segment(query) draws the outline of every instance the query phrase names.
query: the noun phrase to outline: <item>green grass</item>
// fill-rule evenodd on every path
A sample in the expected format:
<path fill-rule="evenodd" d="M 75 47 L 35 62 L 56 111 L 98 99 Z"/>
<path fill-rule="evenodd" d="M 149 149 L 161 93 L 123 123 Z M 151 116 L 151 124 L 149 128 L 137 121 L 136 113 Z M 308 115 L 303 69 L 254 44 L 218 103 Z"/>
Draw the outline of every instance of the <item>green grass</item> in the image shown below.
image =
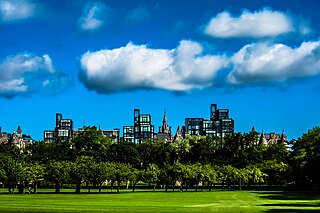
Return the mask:
<path fill-rule="evenodd" d="M 320 212 L 320 194 L 296 192 L 283 192 L 279 191 L 273 192 L 247 191 L 224 191 L 220 190 L 209 192 L 146 192 L 137 191 L 133 193 L 128 191 L 122 190 L 121 194 L 114 194 L 105 193 L 101 194 L 95 193 L 70 194 L 75 190 L 68 190 L 64 189 L 62 194 L 52 194 L 48 193 L 38 194 L 12 194 L 0 193 L 0 212 L 102 212 L 106 211 L 115 212 Z M 52 192 L 52 190 L 47 190 L 41 189 L 40 192 Z"/>

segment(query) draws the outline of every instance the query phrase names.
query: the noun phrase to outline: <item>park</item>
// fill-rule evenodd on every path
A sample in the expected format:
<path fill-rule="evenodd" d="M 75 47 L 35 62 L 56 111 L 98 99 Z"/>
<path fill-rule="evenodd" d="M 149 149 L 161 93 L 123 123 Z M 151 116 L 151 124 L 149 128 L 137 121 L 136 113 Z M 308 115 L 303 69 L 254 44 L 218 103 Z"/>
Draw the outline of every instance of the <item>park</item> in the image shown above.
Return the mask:
<path fill-rule="evenodd" d="M 122 190 L 119 194 L 106 191 L 99 193 L 93 189 L 90 194 L 85 190 L 81 191 L 81 194 L 73 194 L 74 191 L 69 189 L 62 189 L 60 194 L 55 194 L 53 189 L 39 189 L 38 194 L 10 194 L 0 189 L 0 211 L 3 212 L 320 212 L 320 194 L 309 192 L 279 191 L 266 191 L 244 190 L 240 191 L 226 190 L 218 190 L 198 192 L 192 191 L 186 192 L 172 191 L 168 192 L 160 191 L 153 192 L 148 190 L 132 192 L 127 190 Z"/>
<path fill-rule="evenodd" d="M 0 145 L 0 180 L 1 184 L 0 193 L 0 212 L 138 212 L 152 212 L 320 212 L 319 175 L 319 151 L 319 128 L 312 129 L 292 144 L 292 148 L 288 149 L 281 144 L 266 146 L 256 146 L 253 142 L 257 136 L 253 133 L 246 133 L 224 138 L 224 146 L 219 147 L 218 138 L 202 137 L 190 137 L 174 143 L 166 143 L 162 141 L 147 141 L 138 145 L 131 143 L 109 143 L 95 127 L 89 127 L 79 136 L 75 140 L 80 148 L 71 149 L 69 143 L 47 143 L 39 142 L 29 147 L 23 152 L 15 147 L 4 144 Z"/>

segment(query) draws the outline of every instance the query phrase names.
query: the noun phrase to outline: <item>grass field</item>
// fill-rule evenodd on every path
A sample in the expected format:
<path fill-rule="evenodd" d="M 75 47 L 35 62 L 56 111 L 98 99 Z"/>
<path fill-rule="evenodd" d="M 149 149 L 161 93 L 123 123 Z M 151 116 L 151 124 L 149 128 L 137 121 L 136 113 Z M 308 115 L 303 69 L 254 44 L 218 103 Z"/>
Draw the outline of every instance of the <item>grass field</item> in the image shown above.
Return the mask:
<path fill-rule="evenodd" d="M 277 191 L 273 192 L 251 191 L 224 191 L 220 190 L 209 192 L 136 192 L 123 191 L 119 194 L 101 193 L 103 194 L 92 193 L 72 194 L 70 190 L 62 190 L 62 194 L 58 194 L 44 193 L 44 190 L 40 190 L 41 194 L 12 194 L 0 193 L 0 212 L 102 212 L 106 211 L 113 212 L 320 212 L 320 194 L 296 192 L 285 192 Z"/>

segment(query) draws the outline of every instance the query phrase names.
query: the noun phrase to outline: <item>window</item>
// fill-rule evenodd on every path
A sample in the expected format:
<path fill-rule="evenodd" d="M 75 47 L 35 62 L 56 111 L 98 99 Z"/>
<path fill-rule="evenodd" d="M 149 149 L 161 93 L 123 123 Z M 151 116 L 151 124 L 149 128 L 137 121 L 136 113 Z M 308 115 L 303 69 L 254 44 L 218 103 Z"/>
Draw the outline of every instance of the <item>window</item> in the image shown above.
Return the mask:
<path fill-rule="evenodd" d="M 69 135 L 69 134 L 68 130 L 59 130 L 58 132 L 58 136 L 63 137 L 68 137 Z"/>
<path fill-rule="evenodd" d="M 53 139 L 54 137 L 54 135 L 52 131 L 48 131 L 46 132 L 45 133 L 45 139 Z"/>

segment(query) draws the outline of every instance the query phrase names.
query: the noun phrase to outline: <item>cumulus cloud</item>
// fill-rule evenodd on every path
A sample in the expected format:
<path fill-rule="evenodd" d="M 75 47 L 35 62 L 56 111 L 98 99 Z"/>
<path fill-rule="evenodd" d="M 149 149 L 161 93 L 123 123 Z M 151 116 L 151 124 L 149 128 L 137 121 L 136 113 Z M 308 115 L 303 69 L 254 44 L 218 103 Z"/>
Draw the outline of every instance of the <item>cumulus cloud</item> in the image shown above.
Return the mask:
<path fill-rule="evenodd" d="M 87 4 L 84 9 L 84 11 L 82 17 L 79 18 L 78 22 L 80 29 L 90 31 L 95 30 L 101 27 L 102 27 L 105 22 L 106 14 L 108 11 L 108 9 L 106 5 L 100 2 L 95 2 L 91 4 Z"/>
<path fill-rule="evenodd" d="M 81 64 L 80 79 L 88 89 L 97 91 L 99 93 L 109 93 L 123 91 L 143 89 L 162 89 L 172 91 L 183 92 L 213 86 L 213 80 L 219 70 L 227 66 L 227 60 L 225 56 L 205 55 L 202 54 L 202 46 L 196 42 L 184 40 L 180 44 L 176 49 L 153 49 L 149 48 L 145 45 L 136 45 L 129 42 L 126 46 L 110 50 L 102 50 L 95 52 L 88 52 L 83 55 L 80 62 Z"/>
<path fill-rule="evenodd" d="M 6 57 L 0 64 L 0 71 L 1 75 L 0 82 L 0 97 L 10 98 L 21 95 L 29 95 L 35 93 L 42 93 L 46 94 L 54 92 L 62 89 L 65 85 L 67 77 L 65 74 L 57 72 L 54 67 L 51 60 L 50 56 L 46 54 L 42 56 L 36 56 L 29 53 L 25 53 Z"/>
<path fill-rule="evenodd" d="M 211 36 L 219 38 L 241 38 L 246 37 L 259 38 L 274 37 L 285 34 L 290 33 L 308 34 L 310 31 L 310 29 L 307 22 L 301 18 L 293 16 L 293 15 L 279 11 L 274 11 L 270 9 L 264 9 L 262 10 L 253 12 L 245 11 L 238 17 L 234 17 L 228 12 L 224 12 L 217 14 L 217 16 L 212 18 L 208 24 L 205 29 L 205 33 Z"/>
<path fill-rule="evenodd" d="M 232 84 L 248 84 L 253 83 L 276 82 L 283 82 L 289 79 L 293 78 L 316 75 L 316 74 L 320 74 L 320 41 L 310 41 L 308 42 L 304 42 L 298 47 L 294 48 L 281 44 L 276 44 L 256 43 L 245 46 L 230 59 L 234 67 L 228 76 L 228 82 Z"/>
<path fill-rule="evenodd" d="M 0 0 L 0 19 L 1 21 L 6 23 L 11 22 L 13 22 L 30 18 L 34 16 L 35 16 L 37 6 L 36 5 L 32 0 Z"/>

